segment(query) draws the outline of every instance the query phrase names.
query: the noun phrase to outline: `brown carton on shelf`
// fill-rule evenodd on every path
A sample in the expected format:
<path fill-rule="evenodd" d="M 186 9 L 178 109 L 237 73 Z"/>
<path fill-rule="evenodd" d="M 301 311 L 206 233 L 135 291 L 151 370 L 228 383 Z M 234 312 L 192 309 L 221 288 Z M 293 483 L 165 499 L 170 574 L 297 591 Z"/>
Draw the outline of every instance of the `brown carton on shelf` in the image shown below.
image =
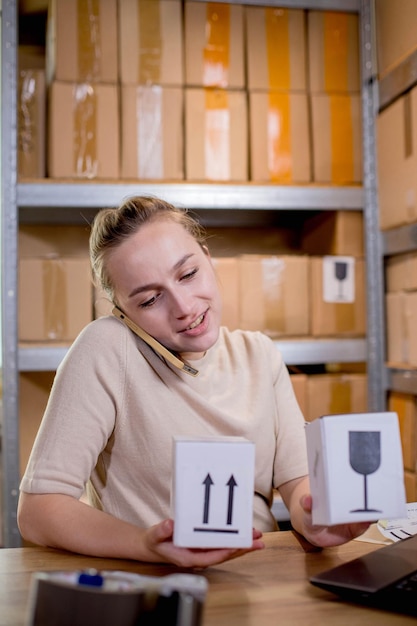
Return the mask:
<path fill-rule="evenodd" d="M 19 451 L 20 475 L 22 476 L 26 468 L 30 453 L 45 410 L 55 374 L 55 372 L 22 372 L 19 376 Z"/>
<path fill-rule="evenodd" d="M 359 413 L 367 410 L 367 378 L 366 374 L 317 374 L 309 375 L 307 379 L 307 398 L 308 412 L 305 416 L 309 422 L 324 415 L 350 413 Z"/>
<path fill-rule="evenodd" d="M 45 71 L 40 69 L 19 70 L 17 105 L 18 133 L 18 172 L 20 178 L 45 178 L 45 149 L 46 100 Z"/>
<path fill-rule="evenodd" d="M 417 180 L 415 175 L 417 164 L 417 87 L 395 101 L 378 115 L 376 122 L 376 129 L 378 140 L 377 151 L 379 215 L 380 227 L 384 230 L 417 221 Z"/>
<path fill-rule="evenodd" d="M 404 468 L 411 471 L 416 472 L 417 468 L 417 397 L 412 395 L 394 391 L 390 391 L 388 398 L 388 410 L 396 412 L 398 416 L 400 429 L 403 456 Z"/>
<path fill-rule="evenodd" d="M 403 366 L 410 365 L 417 368 L 417 291 L 400 291 L 386 294 L 387 352 L 387 359 L 390 364 L 399 364 Z"/>
<path fill-rule="evenodd" d="M 311 182 L 310 140 L 307 95 L 300 93 L 295 93 L 271 92 L 250 92 L 249 97 L 250 123 L 250 179 L 259 182 L 299 183 Z"/>
<path fill-rule="evenodd" d="M 306 60 L 306 36 L 305 11 L 298 9 L 290 9 L 275 7 L 256 7 L 246 6 L 245 11 L 245 21 L 247 37 L 247 59 L 248 89 L 253 90 L 262 90 L 307 91 Z"/>
<path fill-rule="evenodd" d="M 244 91 L 230 91 L 215 89 L 186 88 L 185 93 L 185 156 L 186 180 L 237 181 L 248 181 L 248 150 L 247 105 Z"/>
<path fill-rule="evenodd" d="M 122 84 L 157 84 L 167 86 L 182 86 L 184 81 L 183 74 L 183 38 L 182 9 L 180 0 L 122 0 L 119 4 L 119 23 L 120 79 Z"/>
<path fill-rule="evenodd" d="M 212 260 L 218 281 L 222 299 L 222 324 L 232 330 L 239 328 L 239 300 L 240 296 L 239 287 L 239 261 L 237 257 L 212 257 Z"/>
<path fill-rule="evenodd" d="M 244 43 L 243 20 L 243 7 L 237 4 L 213 2 L 198 2 L 186 0 L 185 5 L 185 82 L 186 86 L 197 86 L 241 89 L 245 88 Z"/>
<path fill-rule="evenodd" d="M 118 77 L 117 0 L 95 0 L 95 2 L 76 2 L 72 0 L 50 0 L 48 7 L 46 46 L 46 57 L 47 79 L 48 84 L 53 81 L 113 83 L 117 83 Z"/>
<path fill-rule="evenodd" d="M 329 184 L 359 184 L 362 180 L 362 136 L 361 99 L 359 94 L 343 94 L 315 94 L 311 95 L 312 124 L 313 182 Z"/>
<path fill-rule="evenodd" d="M 296 398 L 302 413 L 305 418 L 308 414 L 308 403 L 307 386 L 307 382 L 308 378 L 306 374 L 301 373 L 297 374 L 291 374 L 291 381 Z"/>
<path fill-rule="evenodd" d="M 88 258 L 22 258 L 19 262 L 19 298 L 18 333 L 20 341 L 52 341 L 69 342 L 73 341 L 81 330 L 92 320 L 93 312 L 91 271 Z"/>
<path fill-rule="evenodd" d="M 386 292 L 407 291 L 417 290 L 417 252 L 411 252 L 387 257 L 385 262 Z"/>
<path fill-rule="evenodd" d="M 310 304 L 310 294 L 308 276 L 308 257 L 296 255 L 275 256 L 271 255 L 241 255 L 240 260 L 240 325 L 242 329 L 251 330 L 261 330 L 272 336 L 304 336 L 309 334 L 310 330 L 309 308 Z"/>
<path fill-rule="evenodd" d="M 405 293 L 399 290 L 398 292 L 386 293 L 385 298 L 386 335 L 386 353 L 388 362 L 392 364 L 403 364 L 407 362 L 407 352 L 405 342 L 406 331 L 405 328 Z"/>
<path fill-rule="evenodd" d="M 183 90 L 179 88 L 165 87 L 158 85 L 124 85 L 121 89 L 121 178 L 179 180 L 184 179 L 183 148 Z"/>
<path fill-rule="evenodd" d="M 118 91 L 116 86 L 100 84 L 55 82 L 50 86 L 49 105 L 49 136 L 48 173 L 51 178 L 82 178 L 119 179 L 119 126 Z"/>
<path fill-rule="evenodd" d="M 76 224 L 23 224 L 19 225 L 18 240 L 19 258 L 31 258 L 40 257 L 44 258 L 71 257 L 80 257 L 85 258 L 88 256 L 90 228 L 86 223 L 84 226 Z"/>
<path fill-rule="evenodd" d="M 349 255 L 359 257 L 364 256 L 364 220 L 362 211 L 341 210 L 339 211 L 324 211 L 309 218 L 303 223 L 301 238 L 301 246 L 303 251 L 309 254 L 324 255 Z"/>
<path fill-rule="evenodd" d="M 401 0 L 401 3 L 392 2 L 392 0 L 377 0 L 375 4 L 376 43 L 377 47 L 378 67 L 378 73 L 381 78 L 398 66 L 406 57 L 417 49 L 417 14 L 415 0 Z"/>
<path fill-rule="evenodd" d="M 365 267 L 364 259 L 341 256 L 326 256 L 324 257 L 310 257 L 311 311 L 311 319 L 312 335 L 316 337 L 339 336 L 361 336 L 366 334 Z"/>
<path fill-rule="evenodd" d="M 317 11 L 313 10 L 308 12 L 308 41 L 309 77 L 310 89 L 312 93 L 329 92 L 360 92 L 359 37 L 359 22 L 357 14 L 338 11 Z"/>

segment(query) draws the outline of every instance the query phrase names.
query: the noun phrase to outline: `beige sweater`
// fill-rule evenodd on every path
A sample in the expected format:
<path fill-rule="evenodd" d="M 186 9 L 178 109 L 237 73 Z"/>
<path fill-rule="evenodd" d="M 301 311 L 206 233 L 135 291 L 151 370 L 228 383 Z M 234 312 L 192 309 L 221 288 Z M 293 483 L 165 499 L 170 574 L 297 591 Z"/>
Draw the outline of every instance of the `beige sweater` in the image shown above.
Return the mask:
<path fill-rule="evenodd" d="M 60 493 L 80 498 L 87 486 L 93 505 L 127 521 L 147 527 L 171 515 L 170 504 L 172 442 L 173 436 L 242 436 L 256 443 L 254 526 L 263 531 L 273 530 L 277 525 L 270 512 L 272 489 L 290 480 L 307 474 L 304 420 L 295 398 L 286 366 L 272 341 L 260 332 L 230 331 L 223 327 L 217 342 L 202 359 L 192 363 L 201 372 L 196 379 L 167 364 L 118 320 L 112 317 L 105 317 L 92 322 L 81 332 L 58 369 L 47 407 L 21 486 L 22 491 L 33 493 Z"/>

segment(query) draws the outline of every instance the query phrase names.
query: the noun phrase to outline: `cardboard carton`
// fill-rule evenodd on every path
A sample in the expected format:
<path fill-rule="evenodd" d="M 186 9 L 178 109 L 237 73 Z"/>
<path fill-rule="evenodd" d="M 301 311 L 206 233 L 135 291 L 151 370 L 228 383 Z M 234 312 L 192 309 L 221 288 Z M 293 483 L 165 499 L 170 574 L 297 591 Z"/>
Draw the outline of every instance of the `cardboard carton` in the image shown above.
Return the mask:
<path fill-rule="evenodd" d="M 390 364 L 417 366 L 417 291 L 405 292 L 401 291 L 386 294 L 387 343 L 387 358 Z"/>
<path fill-rule="evenodd" d="M 361 99 L 359 94 L 313 94 L 311 98 L 312 124 L 313 182 L 329 184 L 359 184 L 362 180 L 362 132 Z"/>
<path fill-rule="evenodd" d="M 415 0 L 401 0 L 401 4 L 393 3 L 392 0 L 377 0 L 375 4 L 376 42 L 377 47 L 378 71 L 380 78 L 385 76 L 396 67 L 410 54 L 417 49 L 417 16 Z"/>
<path fill-rule="evenodd" d="M 256 7 L 246 6 L 245 11 L 245 20 L 247 40 L 247 59 L 248 89 L 253 90 L 307 91 L 306 53 L 306 36 L 305 11 L 298 9 L 288 9 L 276 7 Z"/>
<path fill-rule="evenodd" d="M 179 88 L 162 87 L 158 85 L 124 85 L 121 89 L 121 136 L 122 140 L 121 155 L 121 178 L 142 179 L 182 180 L 184 176 L 183 143 L 183 91 Z"/>
<path fill-rule="evenodd" d="M 185 5 L 185 82 L 187 86 L 197 86 L 241 89 L 245 88 L 244 43 L 243 18 L 243 7 L 239 4 L 211 2 L 198 2 L 186 0 Z"/>
<path fill-rule="evenodd" d="M 222 298 L 222 324 L 232 330 L 239 328 L 240 319 L 239 318 L 239 303 L 240 299 L 239 280 L 239 260 L 235 257 L 211 257 L 217 277 Z"/>
<path fill-rule="evenodd" d="M 364 336 L 366 332 L 365 268 L 365 263 L 363 259 L 343 256 L 326 256 L 324 257 L 310 257 L 311 312 L 311 329 L 313 337 L 340 336 Z M 342 270 L 343 274 L 338 274 L 339 268 Z"/>
<path fill-rule="evenodd" d="M 118 79 L 117 11 L 117 0 L 97 0 L 93 2 L 75 2 L 71 0 L 50 0 L 48 7 L 46 46 L 46 67 L 48 84 L 54 81 L 110 83 L 116 84 Z"/>
<path fill-rule="evenodd" d="M 301 236 L 301 246 L 303 251 L 309 254 L 316 255 L 336 255 L 362 257 L 364 254 L 364 223 L 362 211 L 341 211 L 332 212 L 324 211 L 306 220 L 303 225 Z"/>
<path fill-rule="evenodd" d="M 144 85 L 182 86 L 184 81 L 183 70 L 183 40 L 182 9 L 180 0 L 122 0 L 119 4 L 119 30 L 120 66 L 120 79 L 122 84 Z"/>
<path fill-rule="evenodd" d="M 70 342 L 74 340 L 78 334 L 92 319 L 93 312 L 92 301 L 92 287 L 89 258 L 22 258 L 19 262 L 19 308 L 18 331 L 20 341 L 51 341 Z"/>
<path fill-rule="evenodd" d="M 306 374 L 299 373 L 290 375 L 291 381 L 295 395 L 301 411 L 305 418 L 307 419 L 308 411 L 308 403 L 307 382 L 308 378 Z"/>
<path fill-rule="evenodd" d="M 308 42 L 309 76 L 310 89 L 312 93 L 333 93 L 360 92 L 359 39 L 359 22 L 357 14 L 337 11 L 317 11 L 313 10 L 308 12 Z"/>
<path fill-rule="evenodd" d="M 259 182 L 299 183 L 306 183 L 311 181 L 310 137 L 309 128 L 308 105 L 306 93 L 270 92 L 250 92 L 249 97 L 250 131 L 250 179 Z"/>
<path fill-rule="evenodd" d="M 379 114 L 376 121 L 376 127 L 378 142 L 377 161 L 379 192 L 379 214 L 380 228 L 384 230 L 417 221 L 417 185 L 415 173 L 417 166 L 417 87 L 397 100 Z"/>
<path fill-rule="evenodd" d="M 417 290 L 417 252 L 411 252 L 387 257 L 385 263 L 386 291 L 391 292 L 402 291 L 408 291 Z"/>
<path fill-rule="evenodd" d="M 47 403 L 55 374 L 55 372 L 24 372 L 19 374 L 19 453 L 20 475 L 23 476 L 37 432 L 39 428 Z"/>
<path fill-rule="evenodd" d="M 174 516 L 174 545 L 192 548 L 249 547 L 252 542 L 255 447 L 253 443 L 241 437 L 219 437 L 203 439 L 179 438 L 174 440 L 172 501 Z"/>
<path fill-rule="evenodd" d="M 49 132 L 48 173 L 51 178 L 119 179 L 119 130 L 118 91 L 116 86 L 100 84 L 55 82 L 51 85 L 49 100 Z"/>
<path fill-rule="evenodd" d="M 306 435 L 311 492 L 313 501 L 312 516 L 313 525 L 332 525 L 391 518 L 402 518 L 407 517 L 400 436 L 397 416 L 394 412 L 377 413 L 346 414 L 331 416 L 324 416 L 306 425 Z"/>
<path fill-rule="evenodd" d="M 404 468 L 413 472 L 417 472 L 417 397 L 409 394 L 391 391 L 388 396 L 388 409 L 398 414 L 403 458 Z"/>
<path fill-rule="evenodd" d="M 46 170 L 45 162 L 46 156 L 45 136 L 46 112 L 46 99 L 45 72 L 41 69 L 28 69 L 19 71 L 17 103 L 18 135 L 18 172 L 20 178 L 44 178 Z"/>
<path fill-rule="evenodd" d="M 217 89 L 200 89 L 186 88 L 185 93 L 185 163 L 187 180 L 212 181 L 248 181 L 248 127 L 246 98 L 244 91 L 229 91 Z"/>
<path fill-rule="evenodd" d="M 366 374 L 360 373 L 349 373 L 343 372 L 336 374 L 312 374 L 307 377 L 306 386 L 307 405 L 308 409 L 304 416 L 308 422 L 325 415 L 351 413 L 359 413 L 367 411 L 367 378 Z"/>
<path fill-rule="evenodd" d="M 248 330 L 261 330 L 272 336 L 304 336 L 310 334 L 310 320 L 309 316 L 310 302 L 310 292 L 308 278 L 308 257 L 295 255 L 274 256 L 270 255 L 241 255 L 240 260 L 240 328 Z"/>

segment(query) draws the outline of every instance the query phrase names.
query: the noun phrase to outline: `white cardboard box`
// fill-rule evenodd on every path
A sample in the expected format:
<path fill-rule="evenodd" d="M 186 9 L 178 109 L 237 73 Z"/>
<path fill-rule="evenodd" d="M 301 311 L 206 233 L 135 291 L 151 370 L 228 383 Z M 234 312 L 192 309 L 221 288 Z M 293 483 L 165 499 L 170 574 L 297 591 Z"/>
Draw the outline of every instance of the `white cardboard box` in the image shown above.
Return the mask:
<path fill-rule="evenodd" d="M 214 437 L 205 439 L 178 438 L 174 439 L 172 500 L 174 523 L 174 544 L 181 547 L 213 548 L 222 548 L 248 547 L 252 545 L 255 444 L 241 437 Z"/>
<path fill-rule="evenodd" d="M 403 463 L 398 418 L 397 414 L 393 412 L 345 414 L 324 416 L 309 423 L 306 427 L 307 446 L 311 491 L 313 502 L 312 518 L 314 524 L 327 525 L 365 521 L 375 521 L 382 518 L 399 518 L 406 517 L 406 503 L 403 472 Z"/>

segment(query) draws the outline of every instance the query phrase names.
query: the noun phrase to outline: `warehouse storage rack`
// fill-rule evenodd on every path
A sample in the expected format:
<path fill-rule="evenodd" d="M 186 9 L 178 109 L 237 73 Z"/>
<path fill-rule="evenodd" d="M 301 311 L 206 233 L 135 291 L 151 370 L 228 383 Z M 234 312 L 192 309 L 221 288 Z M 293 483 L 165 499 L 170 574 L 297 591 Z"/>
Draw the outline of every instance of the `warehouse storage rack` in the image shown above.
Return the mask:
<path fill-rule="evenodd" d="M 20 183 L 17 177 L 17 121 L 16 117 L 17 75 L 18 0 L 3 0 L 2 7 L 2 251 L 2 345 L 3 407 L 1 441 L 2 536 L 4 548 L 22 545 L 16 521 L 16 511 L 20 476 L 19 465 L 19 373 L 25 371 L 54 371 L 66 352 L 65 348 L 48 346 L 24 348 L 19 346 L 17 328 L 18 233 L 19 223 L 40 224 L 80 223 L 104 206 L 116 206 L 124 196 L 132 194 L 158 194 L 173 203 L 187 206 L 200 214 L 204 223 L 217 226 L 262 224 L 267 226 L 277 212 L 297 212 L 347 210 L 362 210 L 364 215 L 367 276 L 367 338 L 276 341 L 288 365 L 339 362 L 367 362 L 369 410 L 384 410 L 387 375 L 384 364 L 383 285 L 383 260 L 382 241 L 378 228 L 378 216 L 374 126 L 377 98 L 373 34 L 373 8 L 371 0 L 239 0 L 238 4 L 354 12 L 359 14 L 361 36 L 362 102 L 364 178 L 362 186 L 300 186 L 168 183 L 108 184 L 97 182 L 66 183 L 52 180 Z"/>

